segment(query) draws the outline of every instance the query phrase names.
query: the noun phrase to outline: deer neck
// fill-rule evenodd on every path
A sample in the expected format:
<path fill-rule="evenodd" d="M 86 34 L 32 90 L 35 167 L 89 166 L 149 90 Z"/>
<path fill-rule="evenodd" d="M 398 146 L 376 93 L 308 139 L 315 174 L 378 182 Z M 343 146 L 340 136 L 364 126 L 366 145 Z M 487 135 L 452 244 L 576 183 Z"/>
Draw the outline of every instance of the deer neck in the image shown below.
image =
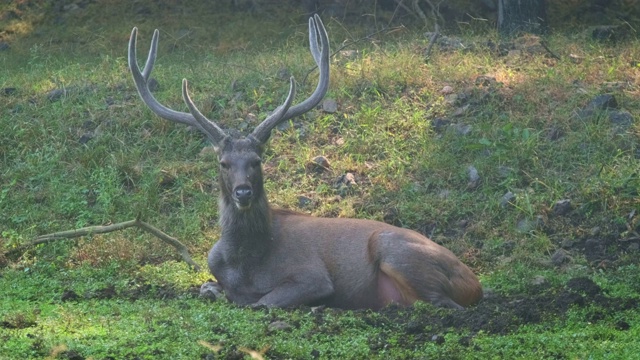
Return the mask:
<path fill-rule="evenodd" d="M 249 209 L 244 210 L 238 209 L 233 200 L 228 196 L 221 195 L 219 203 L 220 217 L 220 223 L 222 231 L 222 239 L 228 240 L 233 242 L 235 247 L 241 251 L 255 254 L 263 252 L 267 249 L 272 240 L 272 223 L 271 210 L 266 195 L 262 192 L 263 195 L 259 196 L 254 202 Z"/>

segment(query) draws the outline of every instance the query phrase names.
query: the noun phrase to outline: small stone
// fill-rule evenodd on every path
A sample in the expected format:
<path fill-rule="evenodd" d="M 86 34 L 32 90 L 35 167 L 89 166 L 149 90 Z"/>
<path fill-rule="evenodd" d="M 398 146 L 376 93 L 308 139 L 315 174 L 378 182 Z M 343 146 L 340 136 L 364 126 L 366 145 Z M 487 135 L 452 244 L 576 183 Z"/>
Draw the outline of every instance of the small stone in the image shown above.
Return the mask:
<path fill-rule="evenodd" d="M 621 129 L 627 129 L 633 125 L 634 119 L 632 114 L 627 111 L 611 111 L 609 114 L 609 119 L 613 125 Z"/>
<path fill-rule="evenodd" d="M 325 112 L 329 113 L 333 113 L 337 112 L 338 106 L 338 105 L 335 99 L 328 98 L 323 101 L 322 106 L 322 110 Z"/>
<path fill-rule="evenodd" d="M 5 51 L 10 49 L 10 47 L 9 43 L 8 43 L 4 41 L 0 41 L 0 51 Z"/>
<path fill-rule="evenodd" d="M 353 173 L 352 173 L 349 172 L 344 175 L 344 179 L 343 182 L 348 186 L 356 185 L 357 184 Z"/>
<path fill-rule="evenodd" d="M 633 243 L 629 245 L 627 250 L 630 252 L 638 252 L 640 249 L 640 244 L 638 243 Z"/>
<path fill-rule="evenodd" d="M 467 104 L 466 105 L 459 107 L 455 110 L 454 111 L 452 114 L 453 117 L 459 117 L 465 114 L 471 105 Z"/>
<path fill-rule="evenodd" d="M 324 156 L 317 156 L 312 159 L 312 163 L 324 169 L 329 169 L 331 168 L 330 163 L 326 157 Z"/>
<path fill-rule="evenodd" d="M 473 128 L 472 125 L 471 125 L 460 123 L 454 125 L 454 128 L 457 134 L 461 136 L 465 136 L 469 134 Z"/>
<path fill-rule="evenodd" d="M 614 95 L 610 94 L 602 94 L 595 97 L 583 108 L 577 112 L 578 116 L 581 118 L 587 118 L 593 116 L 597 112 L 612 109 L 617 109 L 618 107 L 617 101 Z"/>
<path fill-rule="evenodd" d="M 306 208 L 310 206 L 313 202 L 314 201 L 310 198 L 306 196 L 300 195 L 302 196 L 298 196 L 298 207 L 301 208 Z"/>
<path fill-rule="evenodd" d="M 217 282 L 209 281 L 202 284 L 200 289 L 199 296 L 202 298 L 210 300 L 215 301 L 223 297 L 222 290 L 221 286 Z"/>
<path fill-rule="evenodd" d="M 534 230 L 538 229 L 544 225 L 544 220 L 542 216 L 536 216 L 536 218 L 532 220 L 533 219 L 522 219 L 517 223 L 516 227 L 517 231 L 521 232 L 522 233 L 528 233 Z"/>
<path fill-rule="evenodd" d="M 443 336 L 439 335 L 434 335 L 431 337 L 431 341 L 437 344 L 443 344 L 445 342 L 445 338 Z"/>
<path fill-rule="evenodd" d="M 509 191 L 503 195 L 500 202 L 500 206 L 504 208 L 508 207 L 506 206 L 511 206 L 513 205 L 513 201 L 515 201 L 516 197 L 516 195 L 510 191 Z"/>
<path fill-rule="evenodd" d="M 56 101 L 60 100 L 62 97 L 66 96 L 67 92 L 66 90 L 62 89 L 55 89 L 51 91 L 47 94 L 47 96 L 48 100 L 53 102 Z"/>
<path fill-rule="evenodd" d="M 273 322 L 268 325 L 268 332 L 282 331 L 291 329 L 292 327 L 290 324 L 284 321 L 283 321 L 278 320 Z"/>
<path fill-rule="evenodd" d="M 531 285 L 538 286 L 545 284 L 547 281 L 545 277 L 540 275 L 536 275 L 531 281 Z"/>
<path fill-rule="evenodd" d="M 88 131 L 83 134 L 78 141 L 79 141 L 79 143 L 84 145 L 85 144 L 89 142 L 90 140 L 94 138 L 94 133 L 90 131 Z"/>
<path fill-rule="evenodd" d="M 561 216 L 567 214 L 571 209 L 571 200 L 569 199 L 562 199 L 564 200 L 560 200 L 555 203 L 552 209 L 554 215 L 557 216 Z"/>
<path fill-rule="evenodd" d="M 471 165 L 467 168 L 469 179 L 469 181 L 467 185 L 467 188 L 472 189 L 474 189 L 479 185 L 480 181 L 480 177 L 477 169 L 472 165 Z"/>
<path fill-rule="evenodd" d="M 569 261 L 569 257 L 566 251 L 562 249 L 557 249 L 551 257 L 551 263 L 556 266 L 559 266 L 568 261 Z"/>
<path fill-rule="evenodd" d="M 441 93 L 445 95 L 450 94 L 452 94 L 454 91 L 453 87 L 452 87 L 448 85 L 442 88 Z"/>
<path fill-rule="evenodd" d="M 572 53 L 568 55 L 568 56 L 570 60 L 571 61 L 576 64 L 580 64 L 584 59 L 584 57 Z"/>

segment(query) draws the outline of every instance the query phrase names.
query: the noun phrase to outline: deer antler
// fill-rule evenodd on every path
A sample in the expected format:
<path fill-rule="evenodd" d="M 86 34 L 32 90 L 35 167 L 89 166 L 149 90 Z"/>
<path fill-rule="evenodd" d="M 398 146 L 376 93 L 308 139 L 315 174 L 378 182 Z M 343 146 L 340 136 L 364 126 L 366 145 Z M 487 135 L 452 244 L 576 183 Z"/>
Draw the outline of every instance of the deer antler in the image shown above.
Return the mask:
<path fill-rule="evenodd" d="M 142 72 L 137 64 L 136 49 L 137 28 L 133 27 L 129 44 L 128 61 L 137 90 L 144 103 L 157 115 L 167 120 L 193 126 L 208 136 L 212 143 L 217 146 L 227 135 L 217 124 L 204 116 L 197 108 L 188 94 L 188 82 L 184 78 L 182 88 L 183 98 L 191 113 L 175 111 L 159 103 L 149 89 L 148 82 L 156 57 L 159 32 L 156 28 L 154 32 L 147 60 Z M 290 107 L 292 100 L 295 95 L 295 84 L 293 78 L 290 79 L 290 91 L 284 103 L 254 129 L 251 136 L 263 143 L 267 141 L 273 128 L 282 122 L 305 113 L 317 105 L 325 95 L 329 84 L 329 46 L 327 33 L 319 16 L 315 16 L 309 19 L 309 35 L 310 49 L 313 57 L 320 70 L 319 82 L 311 96 L 298 105 Z M 321 40 L 318 45 L 318 36 Z"/>
<path fill-rule="evenodd" d="M 255 128 L 252 134 L 255 138 L 262 142 L 267 141 L 273 128 L 282 122 L 303 114 L 315 107 L 322 99 L 328 90 L 329 82 L 329 45 L 327 32 L 319 16 L 317 14 L 309 19 L 309 36 L 310 50 L 315 61 L 320 71 L 318 84 L 314 92 L 304 101 L 290 108 L 280 118 L 275 112 Z M 318 44 L 318 36 L 320 39 L 320 44 Z"/>
<path fill-rule="evenodd" d="M 128 58 L 129 65 L 137 89 L 140 96 L 144 102 L 156 115 L 167 120 L 193 126 L 197 128 L 206 135 L 207 135 L 214 145 L 219 144 L 227 135 L 221 128 L 198 112 L 201 118 L 189 113 L 176 111 L 166 107 L 157 101 L 151 92 L 148 86 L 148 80 L 154 65 L 156 57 L 159 34 L 157 28 L 154 32 L 148 56 L 144 68 L 141 72 L 136 60 L 136 49 L 137 29 L 135 26 L 132 31 L 129 43 Z M 186 92 L 186 80 L 183 80 L 183 87 Z M 188 96 L 184 98 L 189 107 L 190 99 L 187 103 Z"/>

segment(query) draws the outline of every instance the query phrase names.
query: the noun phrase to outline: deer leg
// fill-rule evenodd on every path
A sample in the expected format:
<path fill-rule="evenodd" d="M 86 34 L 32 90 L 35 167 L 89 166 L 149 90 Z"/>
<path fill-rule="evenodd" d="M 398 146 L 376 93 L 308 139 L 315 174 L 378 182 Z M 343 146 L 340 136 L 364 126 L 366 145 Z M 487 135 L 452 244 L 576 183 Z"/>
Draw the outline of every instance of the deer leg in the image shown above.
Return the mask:
<path fill-rule="evenodd" d="M 315 275 L 311 272 L 299 272 L 300 276 L 294 276 L 290 277 L 274 288 L 257 301 L 256 306 L 279 307 L 287 307 L 303 305 L 308 305 L 320 302 L 323 299 L 328 297 L 334 293 L 334 288 L 328 274 L 323 275 L 317 274 Z"/>

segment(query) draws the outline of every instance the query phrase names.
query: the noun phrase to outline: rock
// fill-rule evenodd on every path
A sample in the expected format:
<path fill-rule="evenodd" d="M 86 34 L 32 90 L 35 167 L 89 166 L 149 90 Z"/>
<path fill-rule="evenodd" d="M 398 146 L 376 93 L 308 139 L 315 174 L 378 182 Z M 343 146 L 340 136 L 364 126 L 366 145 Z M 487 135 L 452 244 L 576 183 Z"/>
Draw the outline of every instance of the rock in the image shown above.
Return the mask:
<path fill-rule="evenodd" d="M 326 98 L 322 103 L 322 110 L 325 112 L 329 113 L 333 113 L 337 112 L 338 106 L 336 100 L 330 98 Z"/>
<path fill-rule="evenodd" d="M 583 108 L 577 112 L 578 116 L 583 119 L 590 117 L 594 115 L 598 112 L 607 110 L 612 109 L 617 109 L 618 105 L 615 96 L 611 94 L 603 94 L 595 97 Z"/>
<path fill-rule="evenodd" d="M 86 132 L 78 139 L 79 143 L 84 145 L 85 144 L 89 142 L 90 140 L 94 138 L 94 133 L 90 131 Z"/>
<path fill-rule="evenodd" d="M 534 230 L 538 229 L 544 225 L 544 221 L 543 217 L 539 215 L 534 219 L 522 219 L 516 224 L 516 228 L 518 232 L 524 233 L 528 233 Z"/>
<path fill-rule="evenodd" d="M 323 156 L 317 156 L 313 158 L 311 162 L 308 166 L 308 170 L 314 170 L 319 172 L 330 169 L 330 164 L 327 158 Z"/>
<path fill-rule="evenodd" d="M 449 197 L 451 193 L 451 191 L 447 189 L 444 189 L 440 191 L 437 196 L 442 199 L 445 199 Z"/>
<path fill-rule="evenodd" d="M 556 266 L 559 266 L 570 260 L 570 258 L 565 250 L 561 249 L 557 249 L 551 257 L 551 263 Z"/>
<path fill-rule="evenodd" d="M 584 59 L 584 57 L 571 53 L 568 56 L 571 61 L 576 64 L 580 64 Z"/>
<path fill-rule="evenodd" d="M 301 208 L 306 208 L 313 204 L 313 200 L 310 198 L 306 196 L 300 195 L 302 196 L 298 196 L 298 207 Z"/>
<path fill-rule="evenodd" d="M 434 335 L 431 337 L 431 341 L 437 344 L 442 344 L 446 341 L 445 340 L 444 336 L 438 335 Z"/>
<path fill-rule="evenodd" d="M 356 185 L 357 184 L 353 173 L 348 172 L 344 175 L 343 182 L 343 183 L 347 185 L 348 186 Z"/>
<path fill-rule="evenodd" d="M 469 181 L 467 185 L 467 188 L 472 189 L 474 189 L 479 185 L 480 181 L 480 177 L 478 172 L 476 168 L 472 165 L 471 165 L 467 168 L 469 179 Z"/>
<path fill-rule="evenodd" d="M 202 284 L 200 289 L 199 296 L 204 299 L 209 299 L 207 300 L 215 301 L 223 297 L 222 290 L 221 286 L 217 282 L 209 281 Z"/>
<path fill-rule="evenodd" d="M 503 208 L 505 208 L 508 206 L 513 206 L 513 201 L 515 201 L 516 197 L 516 195 L 510 191 L 509 191 L 503 195 L 500 202 L 500 206 Z"/>
<path fill-rule="evenodd" d="M 278 331 L 283 331 L 291 329 L 292 327 L 290 324 L 284 321 L 277 320 L 270 323 L 267 328 L 269 333 L 275 332 Z"/>
<path fill-rule="evenodd" d="M 10 47 L 9 43 L 8 43 L 4 41 L 0 41 L 0 51 L 5 51 L 10 49 Z"/>
<path fill-rule="evenodd" d="M 545 284 L 547 281 L 545 277 L 540 275 L 536 275 L 531 281 L 531 285 L 538 286 Z"/>
<path fill-rule="evenodd" d="M 60 100 L 63 97 L 67 95 L 67 91 L 64 89 L 53 89 L 55 90 L 51 90 L 47 95 L 47 99 L 52 102 Z"/>
<path fill-rule="evenodd" d="M 452 94 L 454 91 L 453 87 L 452 87 L 448 85 L 442 88 L 441 93 L 445 95 L 450 94 Z"/>
<path fill-rule="evenodd" d="M 629 128 L 633 125 L 634 119 L 633 115 L 627 111 L 624 110 L 620 111 L 617 110 L 609 112 L 609 119 L 612 124 L 621 130 L 625 130 Z"/>
<path fill-rule="evenodd" d="M 640 244 L 638 243 L 633 243 L 629 245 L 627 250 L 630 252 L 638 252 L 640 249 Z"/>
<path fill-rule="evenodd" d="M 506 178 L 510 176 L 514 173 L 514 169 L 510 167 L 504 166 L 502 166 L 502 165 L 498 167 L 498 173 L 502 178 Z"/>
<path fill-rule="evenodd" d="M 470 104 L 466 104 L 462 106 L 457 108 L 456 109 L 452 114 L 453 117 L 459 117 L 465 114 L 469 108 L 470 106 Z"/>
<path fill-rule="evenodd" d="M 453 126 L 453 127 L 458 135 L 462 136 L 466 136 L 467 135 L 471 132 L 473 128 L 472 125 L 462 123 L 458 123 Z"/>
<path fill-rule="evenodd" d="M 571 200 L 569 199 L 564 199 L 556 202 L 553 206 L 552 210 L 554 215 L 557 216 L 561 216 L 567 214 L 571 209 Z"/>

